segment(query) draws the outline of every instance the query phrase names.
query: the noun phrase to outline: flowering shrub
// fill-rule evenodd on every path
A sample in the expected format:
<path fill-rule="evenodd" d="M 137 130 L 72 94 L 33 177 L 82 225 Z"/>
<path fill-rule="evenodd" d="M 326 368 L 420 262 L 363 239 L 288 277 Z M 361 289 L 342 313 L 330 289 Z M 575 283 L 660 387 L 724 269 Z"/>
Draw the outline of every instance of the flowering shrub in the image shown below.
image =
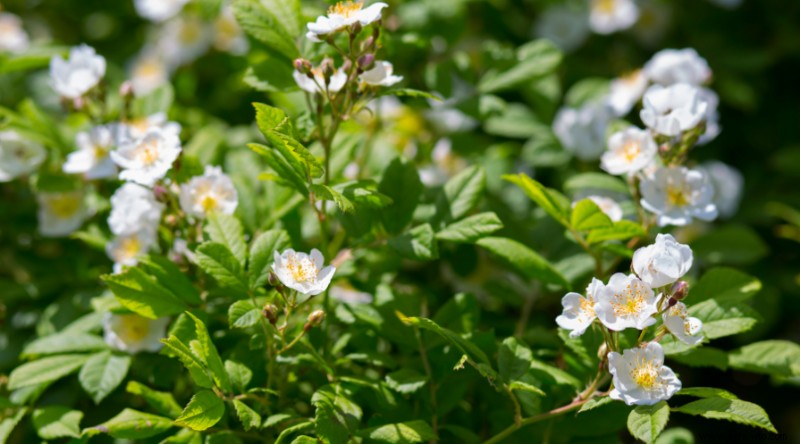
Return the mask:
<path fill-rule="evenodd" d="M 295 0 L 134 0 L 127 13 L 148 21 L 148 40 L 125 68 L 97 45 L 51 46 L 14 13 L 0 12 L 0 71 L 26 76 L 41 90 L 0 109 L 0 169 L 5 296 L 0 301 L 0 443 L 44 440 L 214 443 L 616 442 L 622 432 L 647 443 L 693 441 L 680 417 L 730 421 L 714 428 L 754 427 L 764 440 L 777 432 L 770 411 L 736 393 L 724 378 L 712 387 L 694 382 L 696 368 L 733 369 L 796 385 L 800 372 L 800 347 L 793 341 L 746 336 L 733 346 L 717 340 L 748 332 L 763 318 L 753 300 L 761 281 L 737 268 L 713 265 L 745 265 L 708 252 L 763 256 L 760 238 L 740 225 L 711 248 L 709 237 L 732 229 L 719 221 L 736 215 L 745 181 L 739 171 L 716 160 L 699 164 L 695 155 L 723 133 L 713 64 L 692 48 L 655 50 L 634 72 L 612 79 L 582 78 L 561 94 L 561 70 L 591 32 L 607 35 L 633 28 L 655 4 L 630 0 L 599 0 L 549 5 L 531 25 L 537 38 L 515 47 L 493 41 L 463 52 L 433 30 L 413 27 L 414 20 L 467 8 L 462 2 L 407 2 L 341 2 L 329 5 Z M 86 22 L 98 27 L 111 18 L 99 14 Z M 225 111 L 246 109 L 242 122 Z M 231 81 L 220 67 L 237 67 Z M 414 56 L 431 57 L 424 70 Z"/>

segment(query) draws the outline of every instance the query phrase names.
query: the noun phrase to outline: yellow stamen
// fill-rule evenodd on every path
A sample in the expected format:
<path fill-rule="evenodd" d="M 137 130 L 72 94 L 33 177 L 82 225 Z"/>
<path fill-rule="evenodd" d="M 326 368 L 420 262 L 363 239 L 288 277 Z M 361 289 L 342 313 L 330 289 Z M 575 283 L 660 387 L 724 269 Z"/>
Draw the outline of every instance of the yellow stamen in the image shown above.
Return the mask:
<path fill-rule="evenodd" d="M 125 260 L 134 258 L 140 253 L 141 249 L 141 244 L 139 240 L 136 236 L 134 236 L 121 239 L 116 250 L 118 258 L 117 262 L 121 262 Z"/>
<path fill-rule="evenodd" d="M 146 318 L 136 315 L 121 315 L 118 334 L 123 340 L 132 341 L 140 341 L 148 335 L 149 331 L 149 322 Z"/>
<path fill-rule="evenodd" d="M 685 206 L 690 203 L 689 198 L 686 191 L 683 187 L 676 185 L 672 183 L 668 183 L 666 191 L 667 202 L 672 206 L 676 207 L 680 207 Z"/>
<path fill-rule="evenodd" d="M 328 11 L 328 15 L 335 15 L 342 16 L 348 18 L 354 13 L 361 10 L 363 6 L 363 1 L 347 1 L 345 2 L 340 2 L 330 7 Z"/>
<path fill-rule="evenodd" d="M 628 163 L 632 162 L 640 155 L 641 151 L 641 146 L 636 140 L 632 140 L 625 143 L 622 148 L 623 154 Z"/>
<path fill-rule="evenodd" d="M 621 316 L 625 317 L 638 315 L 637 314 L 641 311 L 645 304 L 646 289 L 638 282 L 633 282 L 632 284 L 628 284 L 623 292 L 614 294 L 611 304 L 616 316 Z"/>
<path fill-rule="evenodd" d="M 46 202 L 47 207 L 52 214 L 59 218 L 65 219 L 71 217 L 80 209 L 82 201 L 82 196 L 75 194 L 64 194 L 49 198 Z"/>
<path fill-rule="evenodd" d="M 318 274 L 317 268 L 310 257 L 304 257 L 300 259 L 295 255 L 288 257 L 287 266 L 286 266 L 295 281 L 300 283 L 315 280 Z"/>
<path fill-rule="evenodd" d="M 639 360 L 641 361 L 636 362 L 634 368 L 631 369 L 630 374 L 631 377 L 636 384 L 646 389 L 650 389 L 660 384 L 658 374 L 658 370 L 651 361 Z"/>
<path fill-rule="evenodd" d="M 616 0 L 593 0 L 593 4 L 594 8 L 605 14 L 609 14 L 613 12 L 615 8 L 616 4 Z"/>
<path fill-rule="evenodd" d="M 138 158 L 145 166 L 149 166 L 155 163 L 158 159 L 158 154 L 159 148 L 157 140 L 153 140 L 151 139 L 140 144 L 137 153 Z"/>
<path fill-rule="evenodd" d="M 205 213 L 209 213 L 217 209 L 218 205 L 217 199 L 211 194 L 205 194 L 200 200 L 200 205 Z"/>

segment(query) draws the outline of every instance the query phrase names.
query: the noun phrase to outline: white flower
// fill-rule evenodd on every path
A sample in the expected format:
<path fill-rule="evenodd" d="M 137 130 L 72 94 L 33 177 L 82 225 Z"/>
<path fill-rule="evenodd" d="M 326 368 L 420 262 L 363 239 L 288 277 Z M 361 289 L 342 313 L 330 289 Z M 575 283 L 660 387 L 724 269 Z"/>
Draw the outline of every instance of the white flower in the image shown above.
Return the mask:
<path fill-rule="evenodd" d="M 176 137 L 180 136 L 181 127 L 178 123 L 167 120 L 167 115 L 163 112 L 159 112 L 149 116 L 129 121 L 123 123 L 119 134 L 118 145 L 128 140 L 136 140 L 142 138 L 149 131 L 154 128 L 160 129 L 164 133 L 174 134 Z"/>
<path fill-rule="evenodd" d="M 306 296 L 312 296 L 317 295 L 325 291 L 330 283 L 336 269 L 332 266 L 323 267 L 324 259 L 320 251 L 316 249 L 312 249 L 310 254 L 296 252 L 292 249 L 287 249 L 281 254 L 275 251 L 272 269 L 284 285 Z"/>
<path fill-rule="evenodd" d="M 657 53 L 645 64 L 644 69 L 646 75 L 652 82 L 667 86 L 680 83 L 686 83 L 696 86 L 702 85 L 710 80 L 712 73 L 707 61 L 703 58 L 692 48 L 680 49 L 665 49 Z"/>
<path fill-rule="evenodd" d="M 589 24 L 593 31 L 600 34 L 608 34 L 629 28 L 636 22 L 639 16 L 639 10 L 636 4 L 633 0 L 591 0 L 591 7 L 589 19 Z"/>
<path fill-rule="evenodd" d="M 154 235 L 160 222 L 164 205 L 157 201 L 153 191 L 135 183 L 125 183 L 115 191 L 110 200 L 111 206 L 111 211 L 108 221 L 111 232 L 118 236 L 131 235 L 144 231 Z"/>
<path fill-rule="evenodd" d="M 330 78 L 328 83 L 326 84 L 321 68 L 313 68 L 311 72 L 313 79 L 302 73 L 296 70 L 293 72 L 293 76 L 298 86 L 305 91 L 312 94 L 319 93 L 325 94 L 326 91 L 332 94 L 341 90 L 347 82 L 347 75 L 342 69 L 337 69 Z"/>
<path fill-rule="evenodd" d="M 114 124 L 93 127 L 87 132 L 79 132 L 76 137 L 76 143 L 78 150 L 69 154 L 62 168 L 65 173 L 76 174 L 84 174 L 87 179 L 95 179 L 115 177 L 117 173 L 116 166 L 110 156 L 110 152 L 116 144 L 117 138 L 118 126 Z"/>
<path fill-rule="evenodd" d="M 161 349 L 162 344 L 159 340 L 166 336 L 166 330 L 170 319 L 166 317 L 153 320 L 134 314 L 118 314 L 106 313 L 103 320 L 104 338 L 106 343 L 114 349 L 130 353 L 137 353 L 142 351 L 155 352 Z"/>
<path fill-rule="evenodd" d="M 704 118 L 706 125 L 706 129 L 703 135 L 701 135 L 697 142 L 697 145 L 704 145 L 716 138 L 721 131 L 721 127 L 719 123 L 719 111 L 718 113 L 719 97 L 715 92 L 707 88 L 699 88 L 698 91 L 700 100 L 706 102 L 707 106 Z"/>
<path fill-rule="evenodd" d="M 104 58 L 96 53 L 92 47 L 84 44 L 71 48 L 69 59 L 65 60 L 60 56 L 55 56 L 51 59 L 50 66 L 51 85 L 60 96 L 72 99 L 80 97 L 97 85 L 105 74 L 106 62 Z"/>
<path fill-rule="evenodd" d="M 589 32 L 588 23 L 585 12 L 562 4 L 558 4 L 545 10 L 536 21 L 535 28 L 536 35 L 551 41 L 557 47 L 566 52 L 572 51 L 584 43 Z"/>
<path fill-rule="evenodd" d="M 183 211 L 188 215 L 199 218 L 204 218 L 209 214 L 216 211 L 226 214 L 232 214 L 236 209 L 238 202 L 237 192 L 232 181 L 229 176 L 225 175 L 219 167 L 206 166 L 203 175 L 194 177 L 181 187 L 180 196 L 180 204 Z"/>
<path fill-rule="evenodd" d="M 697 126 L 704 118 L 708 109 L 708 103 L 702 98 L 697 87 L 684 83 L 679 83 L 668 87 L 657 85 L 651 86 L 645 93 L 643 101 L 644 106 L 640 113 L 641 118 L 645 125 L 657 133 L 669 136 L 676 136 Z"/>
<path fill-rule="evenodd" d="M 637 3 L 640 9 L 639 19 L 632 29 L 632 32 L 639 41 L 645 46 L 650 48 L 657 47 L 663 39 L 664 35 L 671 24 L 672 4 L 663 2 L 659 0 L 639 0 Z"/>
<path fill-rule="evenodd" d="M 45 160 L 47 152 L 40 144 L 32 142 L 23 138 L 15 131 L 0 131 L 0 183 L 10 181 L 20 176 L 29 174 L 36 170 L 41 163 Z"/>
<path fill-rule="evenodd" d="M 111 156 L 114 161 L 122 170 L 119 175 L 119 179 L 132 181 L 147 186 L 153 186 L 158 180 L 163 178 L 171 168 L 181 151 L 180 141 L 176 135 L 153 127 L 141 139 L 124 142 L 117 150 L 112 152 Z"/>
<path fill-rule="evenodd" d="M 390 62 L 384 61 L 375 61 L 373 68 L 361 74 L 359 78 L 362 83 L 371 86 L 391 86 L 401 81 L 404 77 L 393 75 L 393 66 Z"/>
<path fill-rule="evenodd" d="M 593 278 L 591 283 L 587 287 L 585 297 L 578 293 L 572 292 L 566 294 L 562 299 L 563 313 L 556 317 L 556 322 L 560 327 L 571 331 L 569 336 L 573 338 L 581 336 L 596 318 L 594 307 L 596 302 L 595 297 L 603 290 L 604 285 L 600 280 Z"/>
<path fill-rule="evenodd" d="M 140 96 L 146 95 L 161 86 L 167 83 L 169 79 L 169 69 L 167 65 L 159 55 L 152 51 L 144 51 L 132 63 L 129 76 L 135 95 Z"/>
<path fill-rule="evenodd" d="M 609 92 L 606 100 L 616 116 L 623 116 L 629 113 L 635 104 L 640 100 L 648 85 L 648 80 L 641 70 L 637 70 L 615 79 L 611 82 Z"/>
<path fill-rule="evenodd" d="M 230 6 L 226 4 L 214 22 L 214 47 L 219 50 L 229 52 L 235 55 L 240 55 L 246 53 L 249 48 L 249 43 L 237 21 Z"/>
<path fill-rule="evenodd" d="M 359 291 L 348 285 L 334 285 L 330 290 L 330 296 L 339 301 L 344 303 L 353 305 L 364 304 L 370 304 L 373 300 L 373 296 L 368 293 Z"/>
<path fill-rule="evenodd" d="M 617 222 L 621 220 L 623 216 L 623 211 L 620 205 L 613 199 L 608 197 L 596 195 L 590 195 L 585 197 L 595 203 L 600 210 L 609 217 L 612 222 Z M 577 202 L 577 201 L 573 203 L 573 207 Z"/>
<path fill-rule="evenodd" d="M 713 198 L 713 203 L 716 206 L 721 217 L 730 217 L 734 215 L 738 209 L 741 200 L 744 183 L 744 179 L 741 172 L 728 165 L 718 161 L 708 161 L 699 166 L 708 176 L 713 186 L 714 191 Z"/>
<path fill-rule="evenodd" d="M 657 221 L 660 226 L 671 225 L 686 225 L 696 218 L 707 221 L 717 218 L 718 211 L 712 200 L 714 190 L 706 175 L 700 170 L 690 170 L 685 167 L 678 167 L 659 168 L 651 177 L 645 177 L 640 184 L 640 189 L 642 197 L 641 203 L 644 208 L 658 216 Z"/>
<path fill-rule="evenodd" d="M 134 5 L 137 12 L 141 17 L 154 22 L 162 22 L 177 15 L 189 0 L 134 0 Z"/>
<path fill-rule="evenodd" d="M 316 42 L 320 42 L 328 35 L 336 32 L 359 22 L 363 27 L 381 19 L 382 9 L 389 5 L 381 1 L 364 8 L 363 1 L 342 1 L 329 8 L 326 16 L 321 16 L 317 17 L 316 21 L 307 24 L 308 32 L 305 36 L 310 40 Z"/>
<path fill-rule="evenodd" d="M 642 281 L 654 288 L 661 287 L 675 282 L 682 277 L 691 269 L 693 261 L 693 253 L 689 246 L 677 242 L 671 234 L 658 234 L 654 244 L 636 249 L 632 259 L 632 268 Z"/>
<path fill-rule="evenodd" d="M 634 127 L 630 127 L 624 130 L 619 131 L 611 135 L 608 140 L 608 150 L 601 156 L 601 168 L 610 174 L 619 175 L 634 173 L 643 169 L 651 163 L 657 154 L 657 146 L 649 132 Z"/>
<path fill-rule="evenodd" d="M 703 324 L 701 320 L 689 316 L 686 305 L 678 301 L 675 305 L 667 309 L 662 315 L 665 327 L 677 338 L 681 341 L 689 345 L 694 345 L 700 343 L 704 338 L 701 333 Z"/>
<path fill-rule="evenodd" d="M 106 252 L 110 259 L 114 260 L 114 272 L 117 273 L 121 272 L 123 267 L 136 265 L 141 257 L 147 254 L 148 250 L 155 244 L 156 241 L 153 230 L 143 230 L 135 233 L 116 237 L 106 245 Z"/>
<path fill-rule="evenodd" d="M 553 130 L 564 148 L 582 160 L 594 160 L 600 157 L 605 147 L 606 131 L 611 117 L 609 108 L 601 103 L 590 103 L 578 109 L 570 108 L 562 108 L 557 114 L 553 123 Z"/>
<path fill-rule="evenodd" d="M 21 19 L 16 15 L 9 13 L 0 12 L 0 53 L 5 52 L 18 54 L 27 50 L 30 43 L 28 35 L 23 28 Z"/>
<path fill-rule="evenodd" d="M 670 398 L 681 389 L 681 382 L 670 368 L 664 365 L 664 354 L 661 345 L 655 342 L 649 342 L 646 347 L 625 350 L 622 355 L 616 352 L 608 353 L 609 372 L 613 375 L 613 388 L 609 395 L 613 399 L 622 401 L 629 405 L 652 405 Z"/>
<path fill-rule="evenodd" d="M 157 51 L 171 68 L 176 68 L 195 60 L 207 52 L 214 38 L 213 28 L 198 17 L 178 17 L 164 25 L 157 39 Z"/>
<path fill-rule="evenodd" d="M 634 275 L 626 275 L 622 273 L 614 273 L 607 284 L 596 296 L 595 312 L 598 319 L 608 328 L 615 331 L 619 331 L 629 328 L 643 329 L 657 322 L 652 316 L 658 311 L 657 303 L 658 299 L 650 287 Z"/>
<path fill-rule="evenodd" d="M 43 236 L 52 237 L 59 237 L 68 235 L 80 227 L 88 215 L 88 209 L 85 202 L 83 191 L 70 191 L 68 192 L 44 192 L 37 195 L 39 206 L 38 215 L 39 231 Z"/>

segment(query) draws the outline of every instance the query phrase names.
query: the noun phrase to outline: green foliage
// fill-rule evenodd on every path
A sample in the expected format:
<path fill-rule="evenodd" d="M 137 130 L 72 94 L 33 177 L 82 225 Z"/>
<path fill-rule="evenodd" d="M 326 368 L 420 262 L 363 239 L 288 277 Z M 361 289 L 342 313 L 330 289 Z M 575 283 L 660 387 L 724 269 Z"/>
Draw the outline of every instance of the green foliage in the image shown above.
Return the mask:
<path fill-rule="evenodd" d="M 543 257 L 534 251 L 522 244 L 511 239 L 496 237 L 485 237 L 475 243 L 501 258 L 523 277 L 533 280 L 538 280 L 547 283 L 555 284 L 565 288 L 569 288 L 570 284 L 564 276 L 551 264 Z"/>
<path fill-rule="evenodd" d="M 118 386 L 121 384 L 128 372 L 131 362 L 130 356 L 112 354 L 109 350 L 92 355 L 80 369 L 79 378 L 80 384 L 91 397 L 97 405 Z"/>
<path fill-rule="evenodd" d="M 221 419 L 225 412 L 225 403 L 215 393 L 209 390 L 203 390 L 196 393 L 191 399 L 174 423 L 180 426 L 191 428 L 192 430 L 203 431 L 213 426 Z"/>
<path fill-rule="evenodd" d="M 662 401 L 652 406 L 638 406 L 629 414 L 627 424 L 629 432 L 636 438 L 647 443 L 655 443 L 658 437 L 664 429 L 669 419 L 669 415 L 670 409 L 666 402 Z"/>
<path fill-rule="evenodd" d="M 673 409 L 674 411 L 687 414 L 705 417 L 711 419 L 720 419 L 760 428 L 777 433 L 765 411 L 757 405 L 752 403 L 736 399 L 732 399 L 721 397 L 709 397 L 694 401 Z"/>
<path fill-rule="evenodd" d="M 63 406 L 52 406 L 34 410 L 32 414 L 32 421 L 39 437 L 46 440 L 50 440 L 69 437 L 76 438 L 80 437 L 80 422 L 83 417 L 83 413 Z"/>
<path fill-rule="evenodd" d="M 120 439 L 137 440 L 148 438 L 162 433 L 170 429 L 173 425 L 172 420 L 159 416 L 146 413 L 132 409 L 126 408 L 114 417 L 103 423 L 83 430 L 82 435 L 91 437 L 101 434 L 107 434 L 114 438 Z"/>

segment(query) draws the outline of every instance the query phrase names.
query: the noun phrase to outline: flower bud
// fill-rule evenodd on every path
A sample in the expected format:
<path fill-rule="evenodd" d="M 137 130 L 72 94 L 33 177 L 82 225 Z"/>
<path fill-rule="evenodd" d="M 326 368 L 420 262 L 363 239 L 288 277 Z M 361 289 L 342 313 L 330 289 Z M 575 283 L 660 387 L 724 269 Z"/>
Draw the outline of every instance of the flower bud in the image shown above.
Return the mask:
<path fill-rule="evenodd" d="M 122 83 L 119 88 L 119 94 L 122 98 L 126 98 L 133 97 L 134 93 L 133 85 L 131 81 L 130 82 L 129 80 Z"/>
<path fill-rule="evenodd" d="M 350 29 L 351 33 L 351 34 L 356 35 L 360 33 L 362 31 L 363 27 L 360 22 L 356 22 L 355 24 L 351 25 Z"/>
<path fill-rule="evenodd" d="M 375 49 L 373 48 L 375 41 L 375 37 L 371 36 L 367 37 L 362 44 L 362 52 L 366 52 L 372 49 Z"/>
<path fill-rule="evenodd" d="M 279 310 L 275 305 L 271 304 L 266 304 L 262 310 L 262 315 L 273 325 L 277 324 Z"/>
<path fill-rule="evenodd" d="M 352 62 L 348 59 L 346 59 L 343 63 L 340 69 L 348 74 L 352 67 Z"/>
<path fill-rule="evenodd" d="M 672 298 L 678 300 L 683 300 L 686 296 L 688 292 L 688 283 L 685 281 L 679 281 L 672 285 L 671 291 L 672 293 Z"/>
<path fill-rule="evenodd" d="M 674 306 L 678 303 L 678 300 L 676 298 L 672 297 L 670 297 L 668 301 L 668 308 L 672 308 Z"/>
<path fill-rule="evenodd" d="M 597 353 L 597 357 L 602 361 L 606 356 L 608 353 L 608 348 L 606 343 L 604 341 L 598 349 Z"/>
<path fill-rule="evenodd" d="M 293 61 L 294 69 L 303 74 L 308 74 L 311 72 L 312 66 L 309 61 L 302 58 L 298 58 Z"/>
<path fill-rule="evenodd" d="M 174 214 L 170 214 L 165 217 L 165 224 L 168 226 L 173 227 L 177 225 L 179 221 L 179 217 Z"/>
<path fill-rule="evenodd" d="M 154 186 L 153 191 L 155 198 L 160 201 L 165 201 L 169 192 L 167 188 L 162 185 L 158 185 Z"/>
<path fill-rule="evenodd" d="M 335 68 L 333 60 L 330 58 L 326 57 L 321 63 L 319 67 L 327 83 L 331 77 L 335 72 Z"/>
<path fill-rule="evenodd" d="M 312 328 L 319 326 L 322 322 L 325 316 L 325 312 L 322 310 L 316 310 L 310 314 L 307 319 L 307 323 L 303 326 L 306 331 Z"/>
<path fill-rule="evenodd" d="M 85 102 L 84 98 L 81 96 L 82 97 L 77 97 L 72 100 L 72 105 L 75 110 L 80 110 L 84 108 Z"/>
<path fill-rule="evenodd" d="M 277 287 L 281 286 L 281 283 L 279 279 L 276 274 L 272 271 L 269 272 L 268 281 L 271 287 Z"/>
<path fill-rule="evenodd" d="M 375 57 L 373 53 L 369 53 L 362 56 L 358 59 L 358 68 L 362 71 L 366 71 L 370 69 L 374 65 Z"/>

